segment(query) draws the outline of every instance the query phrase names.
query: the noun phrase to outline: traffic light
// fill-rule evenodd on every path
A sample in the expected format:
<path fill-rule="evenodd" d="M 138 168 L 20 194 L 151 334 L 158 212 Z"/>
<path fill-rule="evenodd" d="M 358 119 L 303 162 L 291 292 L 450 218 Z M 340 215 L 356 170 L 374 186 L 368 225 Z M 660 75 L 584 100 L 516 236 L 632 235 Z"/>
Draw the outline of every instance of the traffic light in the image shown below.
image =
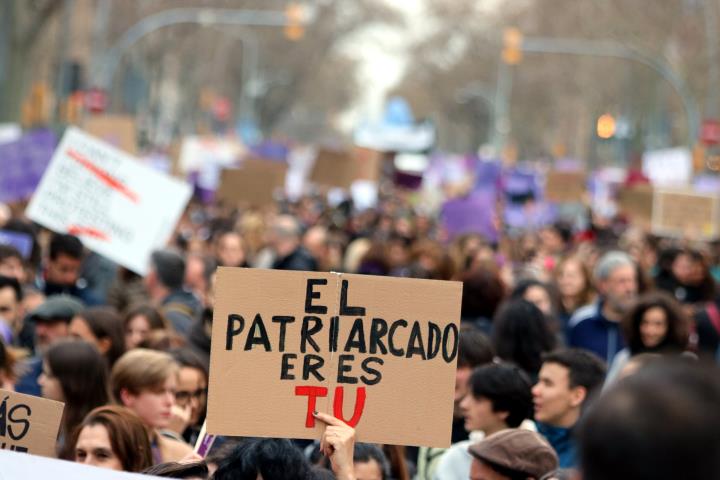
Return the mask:
<path fill-rule="evenodd" d="M 616 121 L 612 115 L 608 114 L 604 114 L 599 117 L 597 121 L 596 131 L 599 138 L 604 139 L 610 139 L 615 135 L 616 131 Z"/>
<path fill-rule="evenodd" d="M 502 58 L 505 63 L 511 65 L 516 65 L 520 63 L 522 59 L 522 52 L 523 34 L 516 28 L 507 28 L 504 30 L 503 39 L 504 47 L 502 53 Z"/>
<path fill-rule="evenodd" d="M 304 29 L 303 25 L 304 15 L 304 11 L 303 6 L 295 2 L 287 4 L 286 11 L 286 16 L 287 22 L 284 29 L 285 36 L 290 40 L 297 41 L 301 39 L 304 35 Z"/>

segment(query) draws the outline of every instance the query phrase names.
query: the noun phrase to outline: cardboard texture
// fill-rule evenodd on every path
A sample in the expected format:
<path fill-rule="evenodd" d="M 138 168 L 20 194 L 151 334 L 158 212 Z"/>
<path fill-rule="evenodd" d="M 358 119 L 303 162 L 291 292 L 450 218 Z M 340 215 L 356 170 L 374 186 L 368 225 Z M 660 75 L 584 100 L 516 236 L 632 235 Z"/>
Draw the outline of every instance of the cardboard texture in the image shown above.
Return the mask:
<path fill-rule="evenodd" d="M 366 180 L 376 182 L 380 179 L 384 154 L 381 152 L 367 148 L 361 147 L 353 147 L 353 155 L 357 165 L 355 180 Z"/>
<path fill-rule="evenodd" d="M 0 480 L 30 480 L 41 479 L 64 480 L 146 480 L 159 479 L 160 477 L 152 476 L 136 473 L 129 473 L 62 460 L 47 458 L 4 450 L 0 450 Z"/>
<path fill-rule="evenodd" d="M 51 457 L 56 456 L 55 447 L 64 407 L 63 403 L 32 396 L 4 390 L 0 390 L 0 450 L 10 450 Z"/>
<path fill-rule="evenodd" d="M 88 248 L 141 275 L 146 273 L 151 252 L 165 245 L 192 193 L 190 186 L 171 177 L 156 171 L 133 157 L 75 128 L 68 128 L 25 212 L 29 218 L 51 230 L 78 236 Z"/>
<path fill-rule="evenodd" d="M 345 151 L 332 150 L 326 149 L 320 149 L 317 154 L 310 178 L 312 182 L 319 185 L 349 189 L 356 176 L 357 166 L 351 154 Z"/>
<path fill-rule="evenodd" d="M 207 428 L 210 434 L 227 435 L 319 439 L 324 427 L 307 413 L 316 410 L 334 414 L 356 428 L 358 441 L 363 442 L 442 447 L 450 445 L 462 283 L 343 274 L 279 271 L 220 267 L 218 274 L 212 340 Z M 309 387 L 327 388 L 325 396 L 318 396 L 314 406 L 305 390 Z M 292 322 L 283 323 L 281 316 L 294 317 Z M 309 339 L 303 340 L 303 331 L 311 336 L 317 347 Z M 316 370 L 303 368 L 321 364 Z M 338 349 L 331 348 L 334 337 Z"/>
<path fill-rule="evenodd" d="M 643 185 L 630 188 L 623 188 L 618 191 L 618 202 L 619 210 L 625 215 L 634 223 L 639 223 L 643 225 L 650 225 L 652 220 L 653 202 L 653 188 L 649 185 Z"/>
<path fill-rule="evenodd" d="M 677 237 L 686 237 L 694 239 L 713 240 L 720 237 L 720 195 L 703 194 L 689 191 L 661 190 L 655 189 L 653 197 L 652 234 Z"/>
<path fill-rule="evenodd" d="M 135 121 L 133 117 L 124 115 L 94 115 L 86 118 L 80 127 L 89 134 L 98 138 L 132 155 L 137 155 L 137 134 Z"/>
<path fill-rule="evenodd" d="M 287 173 L 287 166 L 279 162 L 268 160 L 250 158 L 245 160 L 239 169 L 226 169 L 221 172 L 220 184 L 216 194 L 217 199 L 231 205 L 235 205 L 239 203 L 246 203 L 251 206 L 260 207 L 274 204 L 274 191 L 279 188 L 283 188 L 285 184 L 285 177 Z"/>
<path fill-rule="evenodd" d="M 546 190 L 546 200 L 559 203 L 578 203 L 583 201 L 583 197 L 586 191 L 586 174 L 583 172 L 570 172 L 550 171 L 547 177 Z"/>

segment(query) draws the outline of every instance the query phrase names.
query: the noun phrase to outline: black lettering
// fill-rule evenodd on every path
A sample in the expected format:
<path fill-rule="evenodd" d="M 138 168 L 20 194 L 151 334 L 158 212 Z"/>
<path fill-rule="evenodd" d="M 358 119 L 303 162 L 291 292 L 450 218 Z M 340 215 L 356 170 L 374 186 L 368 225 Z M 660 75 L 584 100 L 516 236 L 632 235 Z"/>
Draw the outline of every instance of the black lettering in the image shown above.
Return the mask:
<path fill-rule="evenodd" d="M 18 404 L 9 410 L 8 418 L 12 424 L 8 426 L 8 436 L 13 440 L 18 441 L 25 437 L 30 427 L 30 423 L 29 418 L 32 414 L 31 409 L 28 405 Z M 26 410 L 25 418 L 17 418 L 16 412 L 22 409 Z M 15 433 L 13 427 L 19 424 L 24 426 L 20 433 Z"/>
<path fill-rule="evenodd" d="M 342 280 L 341 288 L 340 309 L 340 316 L 365 316 L 365 307 L 356 307 L 347 305 L 348 297 L 348 292 L 349 282 L 346 280 Z"/>
<path fill-rule="evenodd" d="M 313 305 L 312 300 L 315 299 L 319 299 L 321 296 L 320 292 L 314 291 L 314 286 L 319 285 L 327 285 L 328 282 L 327 279 L 307 279 L 307 285 L 305 301 L 305 312 L 315 314 L 327 314 L 327 307 L 319 305 Z"/>
<path fill-rule="evenodd" d="M 247 351 L 252 349 L 254 345 L 262 345 L 267 353 L 271 351 L 271 347 L 268 335 L 264 323 L 260 314 L 258 313 L 255 317 L 251 326 L 245 345 L 244 350 Z"/>
<path fill-rule="evenodd" d="M 315 352 L 320 352 L 320 349 L 318 345 L 312 337 L 315 334 L 321 330 L 322 326 L 322 322 L 320 318 L 315 316 L 305 316 L 303 319 L 303 323 L 301 331 L 301 345 L 300 347 L 301 353 L 306 353 L 308 342 L 314 348 Z M 310 322 L 314 322 L 312 326 L 310 326 Z"/>
<path fill-rule="evenodd" d="M 408 322 L 402 319 L 401 319 L 394 322 L 391 326 L 389 330 L 388 341 L 388 345 L 390 353 L 395 356 L 402 357 L 406 354 L 403 348 L 396 348 L 394 342 L 394 337 L 396 329 L 400 327 L 407 328 Z"/>
<path fill-rule="evenodd" d="M 309 354 L 304 357 L 303 368 L 303 380 L 308 380 L 311 373 L 319 382 L 324 381 L 324 377 L 319 373 L 319 369 L 324 365 L 324 359 L 317 355 Z"/>
<path fill-rule="evenodd" d="M 388 333 L 388 326 L 386 321 L 381 318 L 373 318 L 371 325 L 371 330 L 369 342 L 369 351 L 371 354 L 375 354 L 379 352 L 384 355 L 387 354 L 387 349 L 382 340 L 382 338 Z"/>
<path fill-rule="evenodd" d="M 337 352 L 338 343 L 339 327 L 339 316 L 334 316 L 330 319 L 329 342 L 329 352 Z"/>
<path fill-rule="evenodd" d="M 284 352 L 285 348 L 286 326 L 288 323 L 292 323 L 295 321 L 295 317 L 291 316 L 272 316 L 272 322 L 280 324 L 279 343 L 279 352 Z"/>
<path fill-rule="evenodd" d="M 425 352 L 423 346 L 421 331 L 419 322 L 415 321 L 413 325 L 408 343 L 406 358 L 410 358 L 414 355 L 419 354 L 424 361 L 426 358 Z"/>
<path fill-rule="evenodd" d="M 7 426 L 7 410 L 8 408 L 7 403 L 9 396 L 5 396 L 5 397 L 0 405 L 0 436 L 4 437 L 8 434 L 6 432 Z"/>
<path fill-rule="evenodd" d="M 343 354 L 339 356 L 338 372 L 337 379 L 337 383 L 356 384 L 358 383 L 358 379 L 356 377 L 346 376 L 344 372 L 348 372 L 352 371 L 352 365 L 346 365 L 345 363 L 346 361 L 350 362 L 354 362 L 354 355 L 349 355 Z"/>
<path fill-rule="evenodd" d="M 281 372 L 280 380 L 295 380 L 295 375 L 290 372 L 294 369 L 294 365 L 289 361 L 297 358 L 297 354 L 287 353 L 282 355 Z"/>
<path fill-rule="evenodd" d="M 366 345 L 364 333 L 363 319 L 357 318 L 354 322 L 344 348 L 344 352 L 349 352 L 352 348 L 357 349 L 357 353 L 366 353 Z"/>
<path fill-rule="evenodd" d="M 382 378 L 382 374 L 380 371 L 370 367 L 371 362 L 378 363 L 381 367 L 384 363 L 383 359 L 376 357 L 369 357 L 362 361 L 361 367 L 363 371 L 368 374 L 373 376 L 367 377 L 364 375 L 360 376 L 363 383 L 369 386 L 374 385 L 380 382 Z"/>
<path fill-rule="evenodd" d="M 443 358 L 448 364 L 455 360 L 458 350 L 459 337 L 458 328 L 455 324 L 451 323 L 446 326 L 443 332 L 442 353 Z M 452 345 L 452 349 L 448 355 L 448 339 L 450 330 L 453 334 Z"/>
<path fill-rule="evenodd" d="M 17 452 L 21 452 L 26 453 L 28 452 L 28 448 L 27 447 L 19 446 L 15 445 L 17 446 L 13 446 L 12 449 L 13 450 Z"/>
<path fill-rule="evenodd" d="M 233 338 L 242 332 L 244 325 L 244 320 L 242 316 L 235 314 L 230 314 L 227 319 L 226 342 L 226 350 L 230 351 L 233 347 Z"/>
<path fill-rule="evenodd" d="M 440 350 L 440 344 L 442 337 L 441 331 L 438 325 L 432 322 L 428 322 L 429 324 L 429 330 L 427 350 L 427 359 L 430 360 L 436 357 Z"/>

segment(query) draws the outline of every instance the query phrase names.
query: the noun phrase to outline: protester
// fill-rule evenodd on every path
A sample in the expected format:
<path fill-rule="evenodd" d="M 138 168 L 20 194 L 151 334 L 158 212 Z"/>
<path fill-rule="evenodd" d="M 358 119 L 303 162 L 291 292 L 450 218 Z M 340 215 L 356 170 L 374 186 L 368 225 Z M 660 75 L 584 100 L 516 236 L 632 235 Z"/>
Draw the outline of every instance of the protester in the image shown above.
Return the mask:
<path fill-rule="evenodd" d="M 24 265 L 24 260 L 21 253 L 14 246 L 8 245 L 0 244 L 0 275 L 8 277 L 14 278 L 22 285 L 26 284 L 28 277 Z"/>
<path fill-rule="evenodd" d="M 455 443 L 469 439 L 469 433 L 465 428 L 465 419 L 460 404 L 469 391 L 469 379 L 475 368 L 492 362 L 494 355 L 492 344 L 485 334 L 472 325 L 461 325 L 458 346 L 458 355 L 456 372 L 452 431 L 451 442 Z M 416 478 L 431 480 L 441 457 L 447 449 L 421 447 L 418 452 L 417 471 Z"/>
<path fill-rule="evenodd" d="M 99 467 L 129 472 L 141 472 L 148 468 L 152 465 L 152 453 L 147 431 L 140 419 L 132 412 L 124 407 L 116 406 L 103 406 L 90 411 L 76 429 L 71 444 L 75 462 L 82 463 Z"/>
<path fill-rule="evenodd" d="M 144 474 L 159 477 L 192 480 L 204 480 L 208 478 L 208 468 L 204 461 L 197 461 L 192 463 L 182 462 L 170 462 L 150 467 L 143 471 Z"/>
<path fill-rule="evenodd" d="M 478 367 L 469 379 L 469 392 L 462 401 L 460 406 L 465 416 L 465 428 L 470 434 L 470 439 L 455 444 L 442 455 L 434 474 L 434 480 L 464 480 L 469 477 L 472 458 L 469 454 L 468 447 L 488 436 L 505 429 L 518 427 L 532 417 L 533 406 L 530 379 L 517 367 L 505 364 L 492 364 Z M 533 426 L 529 421 L 527 427 Z"/>
<path fill-rule="evenodd" d="M 589 270 L 577 255 L 568 255 L 559 261 L 554 271 L 554 279 L 560 298 L 559 313 L 558 317 L 565 332 L 571 318 L 579 308 L 589 304 L 594 300 L 594 291 Z"/>
<path fill-rule="evenodd" d="M 86 286 L 80 283 L 80 271 L 85 252 L 82 243 L 77 237 L 67 234 L 53 234 L 49 247 L 49 257 L 42 274 L 38 279 L 38 284 L 46 296 L 64 294 L 76 297 L 88 305 L 94 305 L 98 303 Z"/>
<path fill-rule="evenodd" d="M 199 299 L 202 305 L 206 306 L 208 302 L 206 295 L 213 276 L 218 265 L 215 259 L 207 255 L 197 254 L 191 254 L 187 256 L 186 265 L 185 278 L 184 282 L 187 289 L 191 291 L 194 296 Z"/>
<path fill-rule="evenodd" d="M 556 348 L 556 339 L 546 321 L 546 317 L 538 307 L 528 301 L 522 300 L 511 300 L 501 307 L 495 318 L 492 338 L 495 351 L 498 357 L 504 361 L 511 362 L 524 370 L 531 379 L 535 379 L 542 363 L 542 355 Z"/>
<path fill-rule="evenodd" d="M 611 251 L 600 258 L 595 268 L 594 275 L 600 297 L 597 303 L 579 309 L 570 320 L 568 341 L 569 346 L 583 348 L 595 353 L 610 364 L 615 356 L 625 345 L 620 326 L 620 321 L 632 306 L 637 296 L 638 289 L 636 265 L 630 256 L 623 252 L 617 251 Z"/>
<path fill-rule="evenodd" d="M 12 344 L 16 336 L 20 332 L 23 313 L 22 305 L 23 293 L 20 284 L 16 278 L 12 277 L 8 277 L 0 275 L 0 340 L 4 341 L 8 344 Z"/>
<path fill-rule="evenodd" d="M 576 466 L 576 448 L 573 431 L 579 419 L 584 406 L 602 384 L 606 372 L 604 363 L 592 353 L 579 349 L 568 348 L 555 351 L 544 356 L 538 382 L 532 389 L 535 418 L 538 431 L 545 437 L 555 450 L 559 458 L 560 467 L 567 468 Z"/>
<path fill-rule="evenodd" d="M 182 435 L 183 439 L 190 444 L 195 444 L 204 420 L 207 404 L 208 370 L 208 364 L 194 351 L 186 347 L 169 351 L 180 367 L 178 374 L 177 390 L 175 392 L 175 406 L 173 410 L 173 422 L 169 429 Z"/>
<path fill-rule="evenodd" d="M 4 343 L 2 339 L 0 339 L 0 389 L 11 391 L 15 389 L 14 385 L 16 380 L 15 368 L 16 360 L 15 356 Z"/>
<path fill-rule="evenodd" d="M 661 292 L 655 292 L 641 296 L 634 307 L 628 313 L 622 323 L 624 335 L 628 347 L 617 354 L 608 372 L 606 383 L 610 383 L 624 367 L 628 360 L 633 356 L 644 353 L 679 354 L 687 350 L 689 337 L 689 320 L 679 304 L 670 296 Z"/>
<path fill-rule="evenodd" d="M 177 387 L 177 379 L 179 367 L 172 357 L 167 353 L 144 349 L 135 349 L 125 353 L 116 363 L 111 372 L 111 389 L 115 401 L 135 412 L 150 430 L 154 464 L 181 460 L 192 451 L 191 447 L 179 439 L 179 435 L 164 431 L 170 425 Z"/>
<path fill-rule="evenodd" d="M 160 250 L 152 253 L 151 258 L 151 268 L 144 280 L 150 297 L 156 306 L 160 308 L 172 327 L 179 333 L 184 335 L 188 333 L 195 319 L 200 312 L 201 306 L 197 298 L 183 288 L 183 284 L 185 276 L 185 261 L 179 253 L 169 250 Z"/>
<path fill-rule="evenodd" d="M 470 480 L 539 480 L 547 474 L 554 471 L 558 465 L 558 458 L 550 445 L 537 433 L 520 429 L 508 429 L 496 433 L 469 447 L 469 451 L 473 458 L 470 471 Z"/>
<path fill-rule="evenodd" d="M 125 338 L 121 317 L 110 307 L 92 307 L 82 311 L 72 319 L 68 327 L 70 336 L 84 340 L 95 345 L 100 352 L 105 358 L 110 369 L 125 350 Z"/>
<path fill-rule="evenodd" d="M 716 407 L 720 402 L 720 373 L 716 367 L 704 366 L 686 360 L 672 359 L 650 364 L 619 382 L 598 400 L 582 421 L 579 431 L 580 466 L 583 480 L 629 479 L 638 480 L 702 480 L 720 478 L 720 416 Z"/>
<path fill-rule="evenodd" d="M 307 250 L 301 245 L 301 235 L 300 226 L 297 220 L 293 217 L 289 215 L 281 215 L 275 219 L 270 230 L 269 244 L 274 255 L 274 260 L 271 268 L 282 270 L 294 270 L 313 271 L 317 270 L 317 263 Z"/>
<path fill-rule="evenodd" d="M 461 322 L 473 324 L 489 335 L 492 329 L 492 321 L 498 308 L 505 296 L 505 286 L 497 271 L 487 267 L 481 266 L 462 274 L 460 279 L 463 283 L 463 288 L 461 308 Z"/>
<path fill-rule="evenodd" d="M 687 305 L 701 304 L 713 300 L 717 292 L 715 282 L 710 272 L 710 268 L 704 255 L 698 249 L 686 248 L 677 252 L 672 260 L 670 270 L 667 275 L 656 277 L 656 283 L 658 288 L 667 292 L 672 295 L 680 302 Z"/>
<path fill-rule="evenodd" d="M 43 364 L 43 371 L 38 380 L 41 387 L 43 397 L 65 403 L 58 443 L 58 458 L 69 460 L 74 458 L 74 446 L 71 440 L 72 433 L 90 411 L 97 407 L 104 406 L 109 402 L 108 375 L 107 365 L 94 345 L 82 340 L 66 340 L 55 343 L 47 350 Z"/>
<path fill-rule="evenodd" d="M 35 356 L 24 362 L 22 375 L 16 385 L 16 390 L 21 393 L 39 396 L 41 393 L 38 378 L 42 372 L 42 354 L 55 342 L 69 336 L 68 325 L 72 318 L 83 310 L 84 306 L 75 298 L 65 295 L 56 295 L 50 297 L 27 317 L 26 322 L 31 322 L 34 332 L 33 346 L 35 351 Z"/>
<path fill-rule="evenodd" d="M 147 339 L 148 335 L 154 331 L 167 331 L 169 328 L 167 321 L 162 313 L 156 308 L 148 304 L 141 304 L 130 309 L 124 318 L 125 346 L 127 351 L 137 347 L 142 342 Z"/>
<path fill-rule="evenodd" d="M 357 480 L 390 480 L 390 465 L 382 450 L 377 446 L 370 444 L 356 443 L 354 447 L 353 459 L 354 469 L 353 479 Z"/>
<path fill-rule="evenodd" d="M 242 237 L 237 231 L 227 230 L 216 233 L 215 248 L 215 256 L 218 266 L 238 267 L 247 266 L 245 249 Z"/>

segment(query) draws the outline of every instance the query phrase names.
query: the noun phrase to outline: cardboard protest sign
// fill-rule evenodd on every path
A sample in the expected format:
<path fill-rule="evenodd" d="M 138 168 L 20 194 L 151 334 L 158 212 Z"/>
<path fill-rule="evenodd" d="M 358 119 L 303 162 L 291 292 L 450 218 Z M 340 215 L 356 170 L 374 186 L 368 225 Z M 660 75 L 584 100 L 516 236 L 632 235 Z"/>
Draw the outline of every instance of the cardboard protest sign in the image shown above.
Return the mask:
<path fill-rule="evenodd" d="M 158 172 L 125 153 L 75 128 L 70 128 L 66 132 L 25 213 L 32 220 L 54 231 L 77 235 L 88 248 L 141 275 L 145 274 L 152 251 L 165 245 L 191 195 L 191 188 L 186 184 Z"/>
<path fill-rule="evenodd" d="M 548 201 L 559 203 L 578 203 L 583 201 L 583 197 L 586 192 L 586 174 L 583 172 L 574 172 L 552 171 L 547 175 L 546 192 L 545 198 Z"/>
<path fill-rule="evenodd" d="M 653 234 L 678 237 L 687 237 L 703 240 L 713 240 L 720 237 L 720 194 L 704 194 L 691 191 L 682 191 L 655 189 L 653 197 L 653 209 L 651 230 Z"/>
<path fill-rule="evenodd" d="M 137 134 L 135 121 L 133 117 L 126 115 L 93 115 L 86 118 L 81 126 L 83 130 L 89 134 L 102 140 L 120 149 L 133 155 L 137 155 Z"/>
<path fill-rule="evenodd" d="M 376 150 L 362 147 L 353 147 L 353 158 L 355 159 L 356 167 L 355 180 L 367 180 L 375 182 L 379 181 L 381 174 L 384 154 Z"/>
<path fill-rule="evenodd" d="M 239 169 L 226 169 L 221 172 L 219 188 L 216 193 L 216 198 L 228 204 L 235 205 L 239 203 L 246 203 L 251 206 L 260 207 L 267 205 L 272 205 L 275 201 L 274 194 L 275 190 L 284 187 L 287 168 L 285 164 L 275 161 L 259 159 L 245 159 Z"/>
<path fill-rule="evenodd" d="M 0 450 L 9 450 L 51 457 L 55 456 L 55 446 L 64 407 L 63 403 L 32 396 L 4 390 L 0 390 Z"/>
<path fill-rule="evenodd" d="M 356 164 L 352 156 L 349 152 L 336 150 L 320 149 L 317 154 L 310 178 L 312 182 L 321 185 L 349 189 L 351 185 L 356 178 L 357 170 Z"/>
<path fill-rule="evenodd" d="M 639 185 L 631 188 L 623 188 L 618 191 L 618 202 L 619 210 L 634 222 L 638 222 L 645 225 L 650 225 L 652 220 L 653 204 L 653 188 L 649 185 Z"/>
<path fill-rule="evenodd" d="M 221 267 L 218 271 L 213 326 L 207 428 L 210 434 L 317 439 L 324 428 L 311 415 L 314 410 L 331 413 L 356 428 L 358 441 L 364 442 L 445 447 L 450 445 L 462 283 L 343 274 L 263 270 Z"/>
<path fill-rule="evenodd" d="M 5 480 L 32 479 L 75 480 L 82 479 L 105 480 L 146 480 L 159 479 L 159 477 L 135 473 L 130 473 L 73 462 L 24 454 L 0 449 L 0 479 Z"/>

